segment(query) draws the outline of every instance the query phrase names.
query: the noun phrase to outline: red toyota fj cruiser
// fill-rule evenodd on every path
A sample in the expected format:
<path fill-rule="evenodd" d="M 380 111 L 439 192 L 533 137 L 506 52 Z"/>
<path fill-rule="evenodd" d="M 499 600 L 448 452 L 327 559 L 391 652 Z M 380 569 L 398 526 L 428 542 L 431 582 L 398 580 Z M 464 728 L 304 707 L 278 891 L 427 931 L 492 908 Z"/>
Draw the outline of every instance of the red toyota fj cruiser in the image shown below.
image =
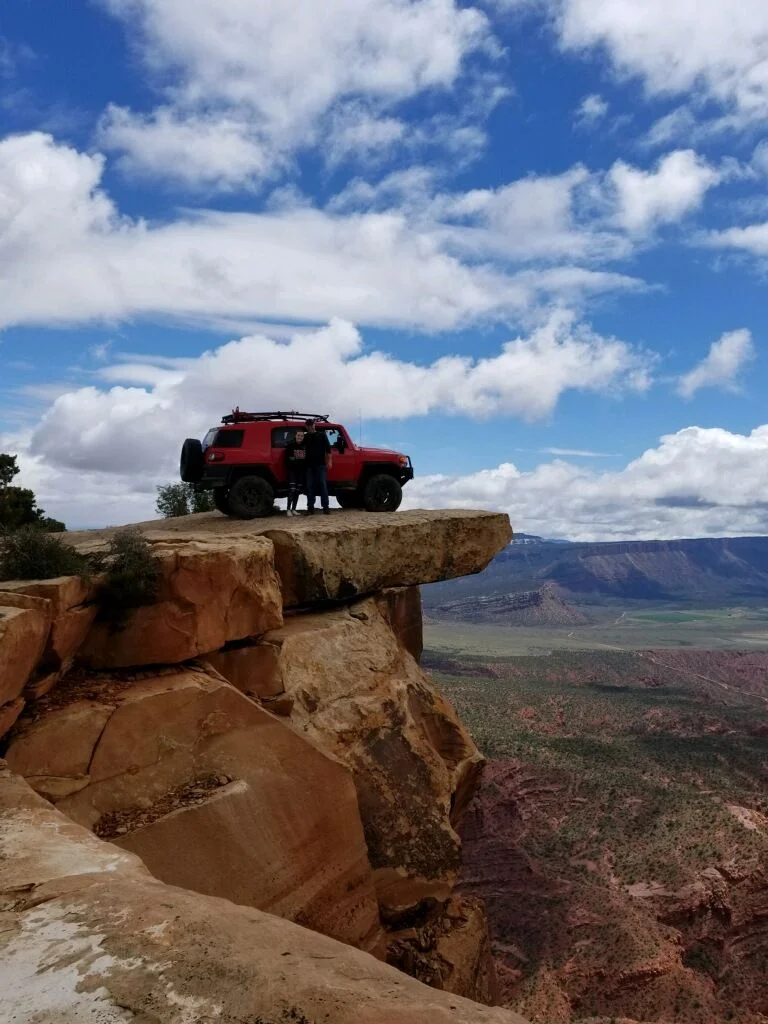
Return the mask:
<path fill-rule="evenodd" d="M 401 503 L 403 485 L 414 477 L 410 457 L 397 452 L 356 446 L 343 426 L 329 421 L 329 417 L 295 412 L 272 412 L 248 413 L 235 409 L 232 414 L 222 417 L 222 425 L 210 429 L 201 443 L 198 439 L 186 439 L 181 450 L 180 473 L 182 481 L 194 484 L 196 490 L 212 490 L 216 508 L 227 515 L 247 519 L 270 515 L 275 497 L 287 496 L 288 490 L 284 450 L 298 429 L 305 429 L 308 420 L 315 420 L 317 429 L 326 433 L 332 448 L 332 466 L 328 473 L 329 493 L 335 496 L 342 509 L 363 508 L 369 511 L 395 511 Z"/>

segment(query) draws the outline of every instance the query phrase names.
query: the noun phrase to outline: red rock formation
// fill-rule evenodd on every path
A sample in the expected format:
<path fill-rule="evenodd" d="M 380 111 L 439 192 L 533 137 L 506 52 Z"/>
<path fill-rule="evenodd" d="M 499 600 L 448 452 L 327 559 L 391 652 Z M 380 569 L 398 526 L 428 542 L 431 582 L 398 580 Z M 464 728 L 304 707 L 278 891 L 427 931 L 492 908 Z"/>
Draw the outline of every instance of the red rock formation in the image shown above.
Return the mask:
<path fill-rule="evenodd" d="M 509 1010 L 492 1009 L 426 986 L 360 951 L 260 911 L 166 885 L 151 877 L 137 857 L 97 839 L 43 801 L 0 764 L 0 900 L 4 908 L 4 926 L 0 931 L 0 987 L 3 1013 L 10 1021 L 151 1020 L 159 1024 L 261 1022 L 327 1021 L 339 1024 L 526 1024 Z"/>
<path fill-rule="evenodd" d="M 494 996 L 493 969 L 481 905 L 451 898 L 461 856 L 456 827 L 477 783 L 482 759 L 452 710 L 418 669 L 421 637 L 419 583 L 481 569 L 510 535 L 507 517 L 484 513 L 418 512 L 381 517 L 354 513 L 323 521 L 240 523 L 211 514 L 145 525 L 145 534 L 163 569 L 159 601 L 136 610 L 119 630 L 99 621 L 80 580 L 8 585 L 7 606 L 0 615 L 0 679 L 5 687 L 0 726 L 8 730 L 7 756 L 12 766 L 72 820 L 138 854 L 158 879 L 204 894 L 267 910 L 384 956 L 380 913 L 394 935 L 390 957 L 413 963 L 439 987 L 490 1001 Z M 342 610 L 290 615 L 283 627 L 283 606 L 371 593 L 375 595 Z M 70 537 L 84 553 L 101 551 L 109 539 L 109 530 Z M 79 664 L 61 677 L 76 652 Z"/>
<path fill-rule="evenodd" d="M 9 764 L 72 819 L 82 825 L 112 834 L 126 848 L 138 853 L 156 877 L 173 884 L 273 912 L 360 947 L 377 951 L 381 946 L 378 912 L 353 783 L 347 771 L 220 678 L 198 670 L 177 670 L 139 680 L 87 677 L 62 692 L 56 704 L 14 734 L 6 755 Z M 168 806 L 168 795 L 210 778 L 222 780 L 209 798 Z"/>

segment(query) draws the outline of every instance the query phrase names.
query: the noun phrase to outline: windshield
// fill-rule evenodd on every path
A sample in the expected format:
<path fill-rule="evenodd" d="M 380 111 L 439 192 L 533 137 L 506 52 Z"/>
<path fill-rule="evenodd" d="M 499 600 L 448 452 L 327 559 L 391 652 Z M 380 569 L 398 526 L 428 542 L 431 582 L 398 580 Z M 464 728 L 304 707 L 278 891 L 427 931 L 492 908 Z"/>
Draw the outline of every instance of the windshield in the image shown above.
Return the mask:
<path fill-rule="evenodd" d="M 217 432 L 218 428 L 211 428 L 206 434 L 202 442 L 202 448 L 205 449 L 210 446 Z"/>

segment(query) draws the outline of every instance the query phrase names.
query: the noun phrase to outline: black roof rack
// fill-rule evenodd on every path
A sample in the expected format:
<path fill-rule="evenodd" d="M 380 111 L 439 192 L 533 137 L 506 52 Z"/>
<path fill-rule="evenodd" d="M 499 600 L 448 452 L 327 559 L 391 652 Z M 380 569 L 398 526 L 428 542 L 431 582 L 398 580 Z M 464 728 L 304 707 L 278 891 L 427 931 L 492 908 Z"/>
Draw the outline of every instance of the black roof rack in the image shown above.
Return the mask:
<path fill-rule="evenodd" d="M 276 420 L 285 421 L 291 419 L 318 420 L 326 422 L 329 420 L 329 415 L 303 413 L 296 411 L 254 412 L 245 412 L 236 407 L 231 414 L 222 417 L 222 423 L 227 424 Z"/>

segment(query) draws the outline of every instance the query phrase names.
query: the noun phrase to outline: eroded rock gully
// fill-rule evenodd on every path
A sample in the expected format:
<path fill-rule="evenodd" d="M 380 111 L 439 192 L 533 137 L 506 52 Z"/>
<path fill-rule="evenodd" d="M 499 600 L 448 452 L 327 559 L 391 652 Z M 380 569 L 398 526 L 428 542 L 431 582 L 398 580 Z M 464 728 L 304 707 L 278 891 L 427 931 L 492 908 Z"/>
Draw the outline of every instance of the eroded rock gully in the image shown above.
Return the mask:
<path fill-rule="evenodd" d="M 54 1020 L 75 1020 L 103 988 L 105 1020 L 129 1019 L 120 1007 L 161 1020 L 337 1021 L 520 1020 L 508 1011 L 484 1009 L 458 996 L 494 1003 L 497 989 L 482 903 L 453 893 L 462 856 L 456 828 L 479 780 L 482 759 L 455 714 L 420 670 L 421 614 L 418 584 L 480 570 L 511 537 L 506 517 L 473 511 L 384 515 L 346 513 L 316 521 L 239 523 L 214 514 L 140 525 L 162 563 L 161 597 L 114 633 L 94 620 L 95 608 L 75 581 L 0 585 L 0 725 L 7 764 L 0 838 L 9 853 L 8 907 L 20 918 L 0 939 L 2 968 L 21 1015 L 50 997 L 51 970 L 63 984 Z M 109 533 L 71 535 L 81 550 L 99 550 Z M 172 947 L 178 973 L 170 981 L 156 966 Z M 24 897 L 16 886 L 18 872 L 28 875 Z M 128 976 L 133 961 L 149 966 Z M 431 992 L 401 972 L 441 990 Z"/>

